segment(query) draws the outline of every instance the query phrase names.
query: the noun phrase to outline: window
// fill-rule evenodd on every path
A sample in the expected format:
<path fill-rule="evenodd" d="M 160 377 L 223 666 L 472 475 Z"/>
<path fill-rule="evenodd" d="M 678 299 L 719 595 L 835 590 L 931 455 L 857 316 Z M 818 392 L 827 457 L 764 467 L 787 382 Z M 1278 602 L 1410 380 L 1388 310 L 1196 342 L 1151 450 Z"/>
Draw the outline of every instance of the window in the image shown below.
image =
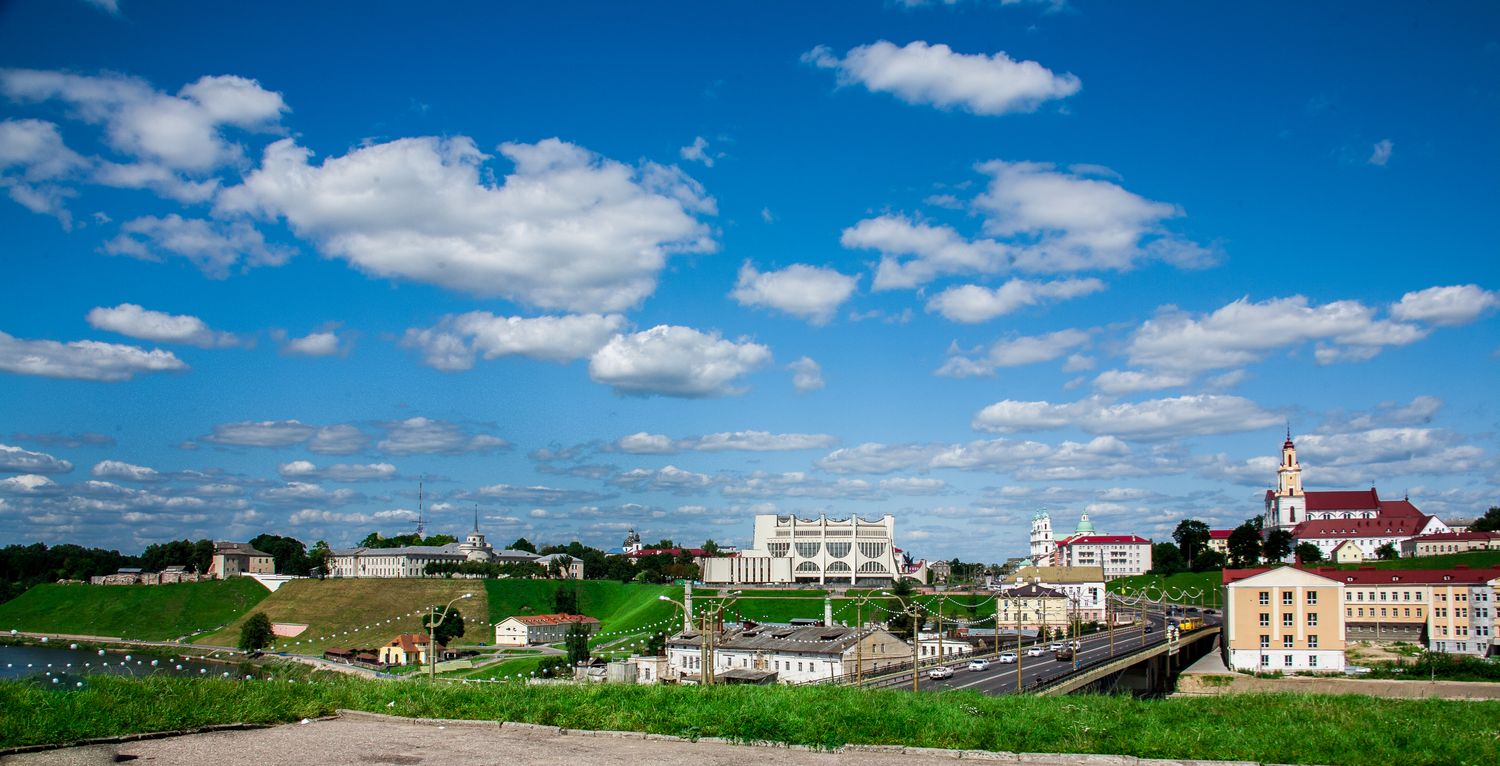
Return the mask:
<path fill-rule="evenodd" d="M 1290 654 L 1284 655 L 1284 666 L 1288 667 L 1292 667 L 1294 660 L 1294 656 Z"/>
<path fill-rule="evenodd" d="M 1423 608 L 1419 607 L 1416 610 L 1416 616 L 1420 618 L 1421 616 L 1422 618 L 1422 609 Z"/>
<path fill-rule="evenodd" d="M 1310 655 L 1308 658 L 1308 663 L 1309 667 L 1317 667 L 1318 663 L 1318 659 L 1316 655 Z"/>
<path fill-rule="evenodd" d="M 1306 622 L 1309 627 L 1316 627 L 1318 624 L 1318 613 L 1308 613 L 1306 617 Z"/>
<path fill-rule="evenodd" d="M 1261 667 L 1269 667 L 1270 663 L 1270 657 L 1266 655 L 1261 655 L 1260 661 Z"/>
<path fill-rule="evenodd" d="M 1294 647 L 1294 637 L 1291 635 L 1284 635 L 1283 638 L 1283 648 L 1290 649 Z"/>
<path fill-rule="evenodd" d="M 1314 649 L 1318 648 L 1318 636 L 1315 634 L 1309 634 L 1307 637 L 1307 645 L 1309 649 Z"/>
<path fill-rule="evenodd" d="M 1282 592 L 1282 604 L 1287 606 L 1294 604 L 1294 593 L 1290 591 Z"/>
<path fill-rule="evenodd" d="M 1306 594 L 1306 603 L 1309 605 L 1316 605 L 1318 602 L 1318 595 L 1316 591 L 1309 590 Z"/>
<path fill-rule="evenodd" d="M 1261 634 L 1259 637 L 1259 644 L 1260 648 L 1264 649 L 1270 647 L 1270 636 L 1267 634 Z"/>
<path fill-rule="evenodd" d="M 1260 613 L 1259 618 L 1259 623 L 1261 627 L 1270 627 L 1270 617 L 1269 613 Z"/>
<path fill-rule="evenodd" d="M 1269 605 L 1270 601 L 1269 591 L 1259 591 L 1259 604 L 1264 605 Z"/>
<path fill-rule="evenodd" d="M 1350 617 L 1354 616 L 1353 613 L 1353 608 L 1346 608 L 1346 616 Z"/>
<path fill-rule="evenodd" d="M 1294 627 L 1294 614 L 1290 613 L 1284 613 L 1282 616 L 1282 627 Z"/>

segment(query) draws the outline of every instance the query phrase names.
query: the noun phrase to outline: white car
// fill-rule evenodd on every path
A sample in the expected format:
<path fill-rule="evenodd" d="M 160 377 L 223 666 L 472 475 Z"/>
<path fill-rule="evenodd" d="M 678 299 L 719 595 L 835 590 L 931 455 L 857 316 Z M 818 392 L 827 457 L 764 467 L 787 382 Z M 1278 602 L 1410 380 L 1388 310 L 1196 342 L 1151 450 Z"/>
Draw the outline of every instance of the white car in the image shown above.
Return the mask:
<path fill-rule="evenodd" d="M 1013 652 L 1005 652 L 999 656 L 998 661 L 1002 664 L 1015 664 L 1017 661 L 1017 655 Z"/>
<path fill-rule="evenodd" d="M 1044 655 L 1044 649 L 1039 646 L 1032 646 L 1025 650 L 1026 657 L 1040 657 Z"/>
<path fill-rule="evenodd" d="M 1062 650 L 1065 646 L 1059 642 L 1055 642 L 1048 645 L 1048 650 L 1054 652 Z"/>
<path fill-rule="evenodd" d="M 946 666 L 939 666 L 931 669 L 928 674 L 930 679 L 944 679 L 951 678 L 954 674 L 953 668 Z"/>
<path fill-rule="evenodd" d="M 991 663 L 987 660 L 981 659 L 974 659 L 968 665 L 968 671 L 984 671 L 989 669 Z M 1002 655 L 1001 662 L 1005 662 L 1004 655 Z M 1014 656 L 1010 655 L 1012 658 L 1012 663 L 1014 660 Z"/>

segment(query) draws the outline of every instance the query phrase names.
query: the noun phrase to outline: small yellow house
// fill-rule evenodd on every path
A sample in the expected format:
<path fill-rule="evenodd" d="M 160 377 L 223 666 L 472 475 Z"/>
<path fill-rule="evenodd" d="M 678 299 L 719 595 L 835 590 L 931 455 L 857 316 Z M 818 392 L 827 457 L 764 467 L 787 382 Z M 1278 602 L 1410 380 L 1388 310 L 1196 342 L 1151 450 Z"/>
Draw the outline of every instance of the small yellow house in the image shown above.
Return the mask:
<path fill-rule="evenodd" d="M 1333 549 L 1330 556 L 1335 563 L 1342 564 L 1354 564 L 1363 563 L 1365 557 L 1362 548 L 1352 540 L 1345 540 Z"/>
<path fill-rule="evenodd" d="M 426 664 L 428 658 L 427 653 L 428 637 L 423 634 L 401 634 L 380 649 L 379 660 L 381 664 L 392 665 Z"/>

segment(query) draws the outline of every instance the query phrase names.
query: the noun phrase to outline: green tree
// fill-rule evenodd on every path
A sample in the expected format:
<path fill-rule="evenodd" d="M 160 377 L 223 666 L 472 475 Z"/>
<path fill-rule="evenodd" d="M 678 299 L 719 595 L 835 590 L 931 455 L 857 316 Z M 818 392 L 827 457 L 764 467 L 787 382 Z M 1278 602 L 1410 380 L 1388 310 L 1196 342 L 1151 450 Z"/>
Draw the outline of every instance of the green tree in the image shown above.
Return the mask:
<path fill-rule="evenodd" d="M 1487 532 L 1500 531 L 1500 507 L 1491 506 L 1485 514 L 1475 521 L 1470 527 L 1471 531 L 1483 531 Z"/>
<path fill-rule="evenodd" d="M 906 578 L 898 578 L 890 589 L 890 593 L 895 597 L 886 602 L 885 606 L 891 613 L 888 620 L 888 628 L 891 633 L 905 640 L 910 640 L 926 621 L 926 611 L 915 600 L 916 593 L 912 581 Z M 915 615 L 904 610 L 902 600 L 907 604 L 914 606 Z"/>
<path fill-rule="evenodd" d="M 1262 549 L 1262 540 L 1259 532 L 1252 523 L 1248 521 L 1233 529 L 1228 540 L 1228 546 L 1230 566 L 1240 568 L 1253 566 L 1258 563 Z"/>
<path fill-rule="evenodd" d="M 1210 530 L 1207 524 L 1201 521 L 1193 519 L 1182 519 L 1173 532 L 1173 538 L 1179 546 L 1183 558 L 1190 567 L 1196 555 L 1205 548 L 1210 538 Z"/>
<path fill-rule="evenodd" d="M 1268 561 L 1280 563 L 1292 552 L 1294 539 L 1289 531 L 1282 529 L 1276 529 L 1265 536 L 1261 552 Z"/>
<path fill-rule="evenodd" d="M 589 636 L 589 630 L 579 623 L 574 623 L 569 629 L 565 637 L 565 645 L 569 665 L 576 665 L 586 662 L 590 659 L 590 649 L 588 644 Z"/>
<path fill-rule="evenodd" d="M 1178 546 L 1172 543 L 1161 542 L 1152 544 L 1152 567 L 1149 573 L 1161 575 L 1172 575 L 1185 570 L 1185 564 Z"/>
<path fill-rule="evenodd" d="M 270 619 L 262 612 L 254 612 L 242 626 L 238 643 L 239 648 L 246 651 L 258 651 L 272 644 L 274 636 Z"/>
<path fill-rule="evenodd" d="M 1376 548 L 1376 557 L 1380 560 L 1394 560 L 1399 558 L 1399 553 L 1393 543 L 1388 542 Z"/>
<path fill-rule="evenodd" d="M 704 541 L 701 548 L 706 556 L 715 557 L 720 555 L 721 549 L 715 540 L 710 538 Z"/>
<path fill-rule="evenodd" d="M 658 632 L 650 635 L 646 642 L 645 655 L 650 656 L 661 656 L 666 654 L 666 644 L 667 636 L 665 632 Z"/>
<path fill-rule="evenodd" d="M 253 548 L 272 555 L 277 573 L 298 576 L 306 576 L 311 568 L 311 564 L 306 552 L 304 543 L 294 538 L 268 534 L 262 534 L 250 539 L 249 543 Z"/>
<path fill-rule="evenodd" d="M 1193 563 L 1191 571 L 1196 572 L 1203 572 L 1223 569 L 1227 562 L 1225 555 L 1215 550 L 1204 550 L 1198 554 Z"/>
<path fill-rule="evenodd" d="M 446 646 L 454 639 L 461 637 L 465 634 L 465 624 L 463 616 L 458 609 L 448 608 L 445 618 L 441 612 L 435 614 L 431 610 L 422 617 L 422 628 L 427 631 L 436 620 L 441 619 L 432 630 L 434 641 L 440 646 Z"/>
<path fill-rule="evenodd" d="M 508 547 L 513 550 L 524 551 L 532 553 L 537 553 L 537 549 L 535 545 L 525 538 L 521 536 Z"/>
<path fill-rule="evenodd" d="M 555 613 L 570 614 L 579 614 L 578 593 L 576 589 L 571 587 L 560 587 L 554 593 L 553 604 Z"/>
<path fill-rule="evenodd" d="M 318 540 L 308 554 L 309 568 L 310 573 L 321 578 L 327 576 L 331 573 L 332 561 L 332 552 L 328 543 L 324 540 Z"/>
<path fill-rule="evenodd" d="M 1310 564 L 1322 561 L 1323 557 L 1321 549 L 1315 544 L 1308 542 L 1301 542 L 1296 545 L 1294 550 L 1297 558 L 1302 564 Z"/>

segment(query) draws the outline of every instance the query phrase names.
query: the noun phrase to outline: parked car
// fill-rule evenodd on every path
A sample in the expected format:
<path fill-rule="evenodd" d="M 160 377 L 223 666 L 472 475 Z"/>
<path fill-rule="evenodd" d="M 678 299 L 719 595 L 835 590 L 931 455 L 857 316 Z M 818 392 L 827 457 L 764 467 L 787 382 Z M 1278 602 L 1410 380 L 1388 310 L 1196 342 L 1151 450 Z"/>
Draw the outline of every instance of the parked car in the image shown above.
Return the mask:
<path fill-rule="evenodd" d="M 930 679 L 946 679 L 951 678 L 954 674 L 953 668 L 946 666 L 938 666 L 931 669 L 928 674 Z"/>
<path fill-rule="evenodd" d="M 1039 657 L 1044 654 L 1044 650 L 1041 646 L 1033 646 L 1028 648 L 1025 652 L 1026 656 L 1031 657 Z"/>
<path fill-rule="evenodd" d="M 998 661 L 1002 664 L 1015 664 L 1017 661 L 1017 655 L 1013 652 L 1005 652 L 999 656 Z"/>
<path fill-rule="evenodd" d="M 1211 608 L 1203 609 L 1203 614 L 1208 615 L 1216 615 L 1219 613 L 1215 609 Z"/>
<path fill-rule="evenodd" d="M 981 659 L 974 659 L 968 665 L 968 671 L 984 671 L 989 669 L 991 663 L 987 660 Z M 1005 655 L 1002 655 L 1000 661 L 1005 663 Z M 1012 662 L 1014 662 L 1014 655 L 1008 655 L 1012 657 Z"/>
<path fill-rule="evenodd" d="M 1197 607 L 1189 607 L 1185 610 L 1187 614 L 1196 614 L 1200 613 L 1200 609 Z"/>

